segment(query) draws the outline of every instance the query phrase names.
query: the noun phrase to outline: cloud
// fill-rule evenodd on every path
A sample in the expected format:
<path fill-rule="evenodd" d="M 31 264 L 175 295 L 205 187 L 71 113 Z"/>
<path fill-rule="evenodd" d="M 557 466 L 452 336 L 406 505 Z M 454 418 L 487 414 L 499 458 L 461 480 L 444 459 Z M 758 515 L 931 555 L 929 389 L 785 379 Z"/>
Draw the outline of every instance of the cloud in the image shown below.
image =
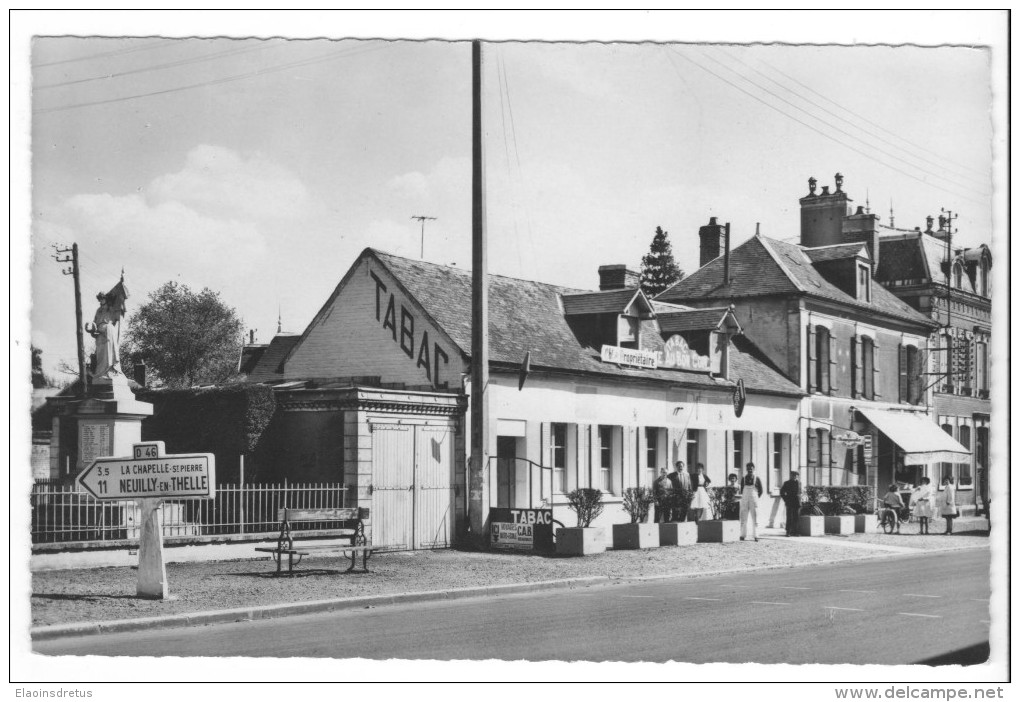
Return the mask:
<path fill-rule="evenodd" d="M 226 148 L 201 144 L 188 153 L 184 167 L 181 171 L 161 176 L 152 181 L 148 189 L 148 198 L 155 203 L 179 202 L 200 211 L 250 218 L 298 218 L 307 213 L 310 198 L 306 187 L 292 172 L 257 153 L 244 157 Z"/>

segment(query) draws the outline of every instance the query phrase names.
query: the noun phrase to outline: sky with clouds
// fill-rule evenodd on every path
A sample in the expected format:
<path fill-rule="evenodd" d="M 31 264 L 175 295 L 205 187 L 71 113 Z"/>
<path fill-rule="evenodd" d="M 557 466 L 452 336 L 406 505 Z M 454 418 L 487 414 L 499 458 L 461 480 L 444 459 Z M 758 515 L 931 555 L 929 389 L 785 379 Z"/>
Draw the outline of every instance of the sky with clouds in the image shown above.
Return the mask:
<path fill-rule="evenodd" d="M 426 214 L 424 259 L 470 267 L 470 46 L 467 42 L 246 39 L 87 38 L 36 37 L 31 44 L 31 340 L 43 350 L 47 368 L 74 359 L 73 287 L 52 257 L 52 244 L 79 243 L 86 321 L 93 314 L 95 293 L 113 286 L 123 268 L 133 310 L 167 279 L 218 291 L 265 343 L 282 317 L 284 331 L 301 332 L 358 254 L 368 246 L 410 257 L 421 256 L 421 225 L 411 217 Z M 732 223 L 735 244 L 753 235 L 757 224 L 767 237 L 797 239 L 799 198 L 806 194 L 809 175 L 830 186 L 838 170 L 855 205 L 866 204 L 888 224 L 892 204 L 897 227 L 914 228 L 943 207 L 960 213 L 958 242 L 970 245 L 992 241 L 992 145 L 990 53 L 983 48 L 514 42 L 486 44 L 483 84 L 487 214 L 491 272 L 585 288 L 597 288 L 597 267 L 610 262 L 637 266 L 658 225 L 668 231 L 681 267 L 689 272 L 697 265 L 697 230 L 711 215 Z"/>

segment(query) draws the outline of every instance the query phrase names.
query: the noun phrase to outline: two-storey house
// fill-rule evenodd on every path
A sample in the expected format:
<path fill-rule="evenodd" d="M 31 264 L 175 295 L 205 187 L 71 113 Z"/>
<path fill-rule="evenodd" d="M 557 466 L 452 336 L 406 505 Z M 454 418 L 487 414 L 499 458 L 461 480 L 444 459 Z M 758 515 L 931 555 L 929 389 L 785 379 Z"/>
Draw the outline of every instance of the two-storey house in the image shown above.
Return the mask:
<path fill-rule="evenodd" d="M 814 485 L 872 485 L 881 491 L 892 482 L 915 485 L 922 474 L 935 476 L 935 465 L 942 460 L 960 460 L 969 453 L 932 421 L 931 392 L 925 392 L 925 365 L 930 337 L 939 324 L 894 296 L 873 278 L 879 259 L 877 218 L 867 214 L 848 215 L 849 198 L 842 189 L 842 177 L 837 175 L 835 192 L 817 192 L 812 178 L 808 195 L 801 199 L 801 232 L 799 244 L 757 235 L 729 252 L 727 230 L 714 219 L 701 228 L 701 268 L 658 296 L 657 300 L 691 306 L 733 305 L 747 338 L 807 394 L 802 402 L 796 450 L 803 479 Z"/>

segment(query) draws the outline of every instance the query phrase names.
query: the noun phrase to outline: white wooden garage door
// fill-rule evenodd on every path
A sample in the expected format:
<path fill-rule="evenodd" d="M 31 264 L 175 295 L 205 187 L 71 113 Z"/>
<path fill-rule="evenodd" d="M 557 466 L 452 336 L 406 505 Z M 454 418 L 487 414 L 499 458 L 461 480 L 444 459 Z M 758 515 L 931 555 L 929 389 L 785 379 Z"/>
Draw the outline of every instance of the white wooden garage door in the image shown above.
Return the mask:
<path fill-rule="evenodd" d="M 420 549 L 449 547 L 452 541 L 454 509 L 452 480 L 454 425 L 431 426 L 373 422 L 371 426 L 373 439 L 372 540 L 375 546 L 393 549 Z"/>

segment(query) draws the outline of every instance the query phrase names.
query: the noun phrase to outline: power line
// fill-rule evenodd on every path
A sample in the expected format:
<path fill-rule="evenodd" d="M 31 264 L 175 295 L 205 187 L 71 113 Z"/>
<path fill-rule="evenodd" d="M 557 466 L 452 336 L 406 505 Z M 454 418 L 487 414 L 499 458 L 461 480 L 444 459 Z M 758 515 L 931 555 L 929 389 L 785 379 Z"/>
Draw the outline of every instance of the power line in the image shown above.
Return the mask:
<path fill-rule="evenodd" d="M 40 68 L 79 62 L 87 61 L 95 59 L 153 49 L 161 47 L 179 40 L 169 40 L 165 39 L 138 46 L 131 47 L 79 57 L 43 63 L 38 63 L 34 64 L 33 68 Z"/>
<path fill-rule="evenodd" d="M 670 47 L 665 47 L 706 72 L 762 104 L 826 138 L 839 144 L 863 156 L 868 159 L 902 174 L 925 185 L 956 196 L 978 205 L 983 205 L 980 201 L 944 187 L 926 181 L 913 174 L 903 170 L 840 140 L 831 134 L 784 111 L 723 77 L 685 55 L 676 52 Z M 670 57 L 670 62 L 679 74 L 679 70 Z"/>
<path fill-rule="evenodd" d="M 127 101 L 227 83 L 314 64 L 335 59 L 378 50 L 386 47 L 386 45 L 380 45 L 354 49 L 346 49 L 323 56 L 292 62 L 233 76 L 146 93 L 49 108 L 42 108 L 33 110 L 33 114 L 44 114 L 100 105 Z"/>
<path fill-rule="evenodd" d="M 761 71 L 754 66 L 749 64 L 738 57 L 720 48 L 716 47 L 718 51 L 732 60 L 736 61 L 812 106 L 848 124 L 869 136 L 903 152 L 906 157 L 915 159 L 946 171 L 944 164 L 913 153 L 880 135 L 865 129 L 841 114 L 807 98 Z M 960 178 L 984 185 L 987 181 L 979 178 L 961 173 L 954 173 Z M 849 112 L 846 108 L 840 107 L 840 109 Z M 859 137 L 855 137 L 862 141 Z"/>
<path fill-rule="evenodd" d="M 918 150 L 926 151 L 925 147 L 916 144 L 901 136 L 895 134 L 881 125 L 854 111 L 844 106 L 782 71 L 778 68 L 763 60 L 761 62 L 769 68 L 844 111 L 882 131 L 893 136 Z M 983 171 L 959 163 L 943 157 L 946 162 L 981 175 L 985 175 Z"/>
<path fill-rule="evenodd" d="M 921 167 L 905 162 L 900 158 L 883 150 L 879 147 L 872 145 L 859 137 L 835 125 L 827 124 L 820 118 L 801 107 L 759 84 L 709 55 L 705 53 L 705 57 L 733 73 L 760 90 L 801 112 L 811 118 L 823 123 L 829 128 L 861 143 L 867 148 L 873 149 L 890 158 L 897 160 L 907 167 L 925 170 Z M 949 179 L 937 172 L 927 171 L 928 173 L 959 188 L 967 190 L 986 197 L 988 193 Z"/>
<path fill-rule="evenodd" d="M 108 80 L 125 76 L 161 70 L 208 61 L 214 59 L 270 48 L 270 45 L 260 45 L 258 46 L 250 46 L 222 51 L 197 57 L 193 57 L 167 63 L 97 76 L 55 83 L 39 85 L 33 85 L 33 90 L 44 90 L 92 82 L 102 80 Z"/>

